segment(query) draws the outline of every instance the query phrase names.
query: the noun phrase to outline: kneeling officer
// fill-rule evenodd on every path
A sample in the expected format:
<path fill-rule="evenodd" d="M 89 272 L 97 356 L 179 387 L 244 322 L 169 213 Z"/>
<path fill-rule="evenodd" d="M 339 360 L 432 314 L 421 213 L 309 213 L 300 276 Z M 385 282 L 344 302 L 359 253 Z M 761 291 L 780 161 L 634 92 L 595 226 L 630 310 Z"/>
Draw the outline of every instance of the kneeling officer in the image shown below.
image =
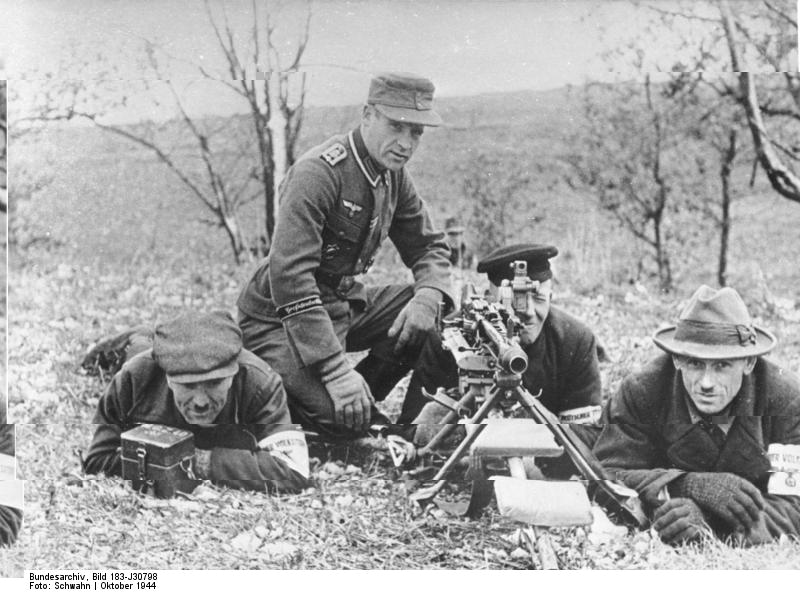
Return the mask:
<path fill-rule="evenodd" d="M 121 433 L 142 424 L 160 424 L 190 431 L 194 434 L 195 451 L 192 470 L 197 479 L 208 479 L 234 487 L 274 492 L 298 492 L 308 485 L 308 452 L 304 435 L 290 420 L 285 393 L 280 377 L 266 363 L 242 347 L 242 333 L 230 315 L 224 312 L 202 313 L 190 312 L 156 326 L 153 347 L 133 357 L 120 369 L 99 401 L 94 423 L 99 424 L 85 462 L 86 472 L 122 476 Z"/>

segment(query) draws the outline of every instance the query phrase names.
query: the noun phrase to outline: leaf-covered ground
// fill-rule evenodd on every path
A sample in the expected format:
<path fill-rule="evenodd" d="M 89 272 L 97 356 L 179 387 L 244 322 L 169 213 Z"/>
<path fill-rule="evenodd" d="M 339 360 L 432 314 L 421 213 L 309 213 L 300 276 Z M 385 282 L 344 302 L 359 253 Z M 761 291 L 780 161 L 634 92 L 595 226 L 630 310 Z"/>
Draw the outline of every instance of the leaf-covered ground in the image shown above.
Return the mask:
<path fill-rule="evenodd" d="M 13 268 L 9 297 L 9 379 L 12 419 L 18 426 L 19 475 L 27 480 L 25 526 L 17 546 L 0 552 L 0 575 L 19 574 L 21 569 L 86 568 L 216 568 L 221 569 L 312 568 L 457 568 L 529 568 L 538 566 L 518 544 L 517 527 L 501 518 L 493 508 L 478 521 L 455 518 L 437 510 L 421 515 L 408 504 L 402 482 L 396 479 L 386 453 L 371 447 L 353 447 L 348 455 L 321 450 L 314 462 L 314 488 L 298 496 L 276 497 L 204 486 L 189 498 L 160 501 L 134 495 L 121 480 L 80 476 L 78 452 L 87 448 L 93 432 L 92 415 L 107 377 L 87 376 L 77 365 L 89 343 L 126 327 L 166 317 L 186 307 L 230 309 L 247 270 L 209 263 L 201 275 L 176 261 L 171 266 L 142 257 L 135 272 L 99 266 L 49 263 L 46 256 Z M 800 568 L 800 544 L 788 540 L 758 548 L 731 548 L 714 541 L 676 549 L 663 545 L 648 532 L 617 535 L 592 533 L 581 529 L 555 530 L 555 546 L 563 568 Z M 602 364 L 605 390 L 611 392 L 624 374 L 656 353 L 648 337 L 660 323 L 675 318 L 678 302 L 651 297 L 644 289 L 610 289 L 605 296 L 572 294 L 561 285 L 557 302 L 593 326 L 612 361 Z M 752 306 L 759 322 L 777 332 L 783 344 L 774 359 L 797 371 L 800 366 L 800 319 L 794 303 L 754 300 Z M 386 280 L 393 272 L 378 269 L 372 279 Z M 450 495 L 464 497 L 464 485 L 454 485 Z M 395 411 L 401 389 L 390 400 L 387 411 Z"/>

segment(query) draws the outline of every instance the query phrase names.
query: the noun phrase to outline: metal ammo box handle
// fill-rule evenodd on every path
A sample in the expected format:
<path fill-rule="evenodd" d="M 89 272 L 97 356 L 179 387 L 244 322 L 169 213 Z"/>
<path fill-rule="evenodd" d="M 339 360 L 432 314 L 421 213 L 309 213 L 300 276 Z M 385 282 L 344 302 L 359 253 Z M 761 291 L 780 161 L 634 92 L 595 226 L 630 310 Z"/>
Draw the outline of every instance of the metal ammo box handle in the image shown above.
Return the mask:
<path fill-rule="evenodd" d="M 136 448 L 138 475 L 139 480 L 147 480 L 146 469 L 146 460 L 147 452 L 145 448 L 140 446 Z"/>

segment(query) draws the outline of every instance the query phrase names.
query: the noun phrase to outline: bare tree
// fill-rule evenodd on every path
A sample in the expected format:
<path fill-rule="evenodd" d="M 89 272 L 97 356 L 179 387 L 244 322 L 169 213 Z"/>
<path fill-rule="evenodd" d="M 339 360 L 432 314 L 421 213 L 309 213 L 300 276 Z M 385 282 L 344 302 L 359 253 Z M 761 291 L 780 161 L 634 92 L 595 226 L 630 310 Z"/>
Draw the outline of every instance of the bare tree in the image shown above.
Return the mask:
<path fill-rule="evenodd" d="M 7 194 L 7 122 L 6 81 L 0 79 L 0 211 L 6 213 L 8 209 Z"/>
<path fill-rule="evenodd" d="M 225 65 L 223 71 L 216 72 L 201 64 L 193 64 L 201 79 L 237 94 L 246 105 L 248 117 L 221 120 L 190 114 L 182 90 L 169 74 L 168 64 L 177 59 L 151 40 L 143 40 L 141 47 L 142 68 L 151 75 L 136 81 L 144 94 L 153 93 L 158 86 L 166 87 L 173 101 L 178 125 L 161 124 L 147 120 L 132 126 L 115 123 L 107 116 L 130 101 L 129 93 L 121 89 L 112 61 L 98 54 L 95 60 L 104 61 L 105 76 L 93 79 L 47 77 L 35 102 L 39 109 L 26 119 L 45 121 L 82 119 L 109 133 L 122 137 L 146 149 L 171 171 L 196 199 L 203 204 L 226 233 L 236 262 L 243 262 L 268 250 L 275 224 L 277 205 L 277 188 L 287 169 L 294 161 L 296 145 L 303 119 L 306 88 L 305 74 L 300 73 L 300 63 L 309 40 L 311 12 L 310 0 L 304 4 L 303 19 L 297 25 L 293 46 L 288 50 L 284 38 L 278 39 L 278 26 L 283 5 L 277 2 L 262 10 L 262 3 L 252 0 L 249 31 L 236 31 L 222 5 L 205 4 L 208 22 Z M 263 202 L 264 224 L 255 241 L 247 235 L 241 209 L 247 204 L 259 199 Z M 134 82 L 125 80 L 125 88 L 129 89 Z"/>
<path fill-rule="evenodd" d="M 800 178 L 794 169 L 800 162 L 800 143 L 795 136 L 793 145 L 787 147 L 778 141 L 768 130 L 764 120 L 764 113 L 774 117 L 787 118 L 800 122 L 800 73 L 787 71 L 782 73 L 788 95 L 793 101 L 781 109 L 760 104 L 755 75 L 744 61 L 742 53 L 743 38 L 753 45 L 760 55 L 775 66 L 780 66 L 779 57 L 769 52 L 769 40 L 758 39 L 748 31 L 727 1 L 720 0 L 719 4 L 722 23 L 729 50 L 732 69 L 739 74 L 739 101 L 744 108 L 758 159 L 774 190 L 787 199 L 800 202 Z M 794 27 L 795 37 L 797 33 L 797 21 L 790 14 L 773 3 L 765 0 L 764 4 L 771 14 Z M 783 158 L 779 155 L 778 150 L 783 154 Z"/>
<path fill-rule="evenodd" d="M 680 49 L 684 50 L 685 61 L 673 63 L 669 70 L 735 72 L 738 79 L 736 85 L 729 85 L 722 81 L 707 80 L 711 84 L 721 88 L 743 108 L 755 149 L 755 156 L 774 190 L 782 196 L 793 201 L 800 201 L 800 177 L 797 172 L 800 165 L 800 78 L 798 71 L 797 37 L 798 27 L 795 0 L 763 0 L 759 1 L 717 0 L 713 11 L 698 3 L 684 2 L 667 7 L 662 3 L 652 1 L 639 3 L 659 18 L 662 24 L 670 28 L 680 21 L 703 23 L 706 27 L 700 41 L 685 39 Z"/>
<path fill-rule="evenodd" d="M 684 131 L 681 122 L 683 115 L 670 101 L 663 98 L 648 74 L 643 82 L 614 85 L 589 84 L 585 90 L 585 110 L 583 123 L 570 142 L 574 149 L 563 157 L 569 167 L 565 179 L 573 189 L 588 190 L 603 210 L 607 211 L 634 237 L 647 247 L 654 260 L 661 290 L 670 290 L 673 284 L 670 242 L 664 225 L 669 211 L 677 207 L 673 202 L 682 192 L 677 191 L 681 177 L 681 159 L 676 159 L 676 149 Z"/>

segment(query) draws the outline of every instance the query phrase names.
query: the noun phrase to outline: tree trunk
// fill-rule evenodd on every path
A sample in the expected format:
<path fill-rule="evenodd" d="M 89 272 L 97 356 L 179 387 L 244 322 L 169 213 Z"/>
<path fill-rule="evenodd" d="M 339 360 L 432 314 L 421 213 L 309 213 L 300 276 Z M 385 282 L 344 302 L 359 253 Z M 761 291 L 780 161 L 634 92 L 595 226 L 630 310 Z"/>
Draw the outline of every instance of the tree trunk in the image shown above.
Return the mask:
<path fill-rule="evenodd" d="M 654 235 L 653 248 L 654 246 L 659 279 L 660 289 L 664 292 L 670 292 L 672 289 L 671 265 L 668 252 L 662 238 L 661 225 L 662 219 L 660 215 L 657 215 L 652 218 L 653 223 Z"/>
<path fill-rule="evenodd" d="M 722 188 L 721 212 L 720 225 L 720 246 L 717 278 L 719 286 L 723 287 L 727 285 L 727 264 L 731 223 L 730 213 L 731 195 L 730 175 L 732 170 L 737 148 L 736 149 L 737 131 L 732 128 L 729 133 L 729 141 L 728 146 L 724 153 L 720 173 Z"/>
<path fill-rule="evenodd" d="M 273 175 L 272 180 L 273 206 L 273 220 L 277 220 L 278 200 L 274 197 L 279 195 L 279 188 L 287 169 L 287 152 L 288 140 L 287 135 L 288 129 L 287 122 L 282 110 L 280 92 L 283 74 L 275 71 L 272 75 L 271 85 L 272 91 L 268 98 L 270 102 L 270 118 L 268 124 L 272 140 Z M 270 229 L 270 237 L 273 230 Z"/>
<path fill-rule="evenodd" d="M 247 243 L 237 219 L 232 215 L 222 213 L 220 216 L 225 230 L 228 236 L 234 255 L 237 264 L 240 264 L 252 261 L 252 254 L 249 249 Z"/>
<path fill-rule="evenodd" d="M 753 75 L 742 61 L 742 57 L 738 44 L 737 19 L 727 0 L 721 0 L 719 4 L 723 27 L 730 54 L 733 71 L 738 73 L 740 95 L 740 101 L 745 111 L 758 160 L 766 174 L 773 189 L 782 196 L 793 201 L 800 202 L 800 178 L 780 159 L 771 142 L 764 123 L 758 100 L 756 84 Z"/>

